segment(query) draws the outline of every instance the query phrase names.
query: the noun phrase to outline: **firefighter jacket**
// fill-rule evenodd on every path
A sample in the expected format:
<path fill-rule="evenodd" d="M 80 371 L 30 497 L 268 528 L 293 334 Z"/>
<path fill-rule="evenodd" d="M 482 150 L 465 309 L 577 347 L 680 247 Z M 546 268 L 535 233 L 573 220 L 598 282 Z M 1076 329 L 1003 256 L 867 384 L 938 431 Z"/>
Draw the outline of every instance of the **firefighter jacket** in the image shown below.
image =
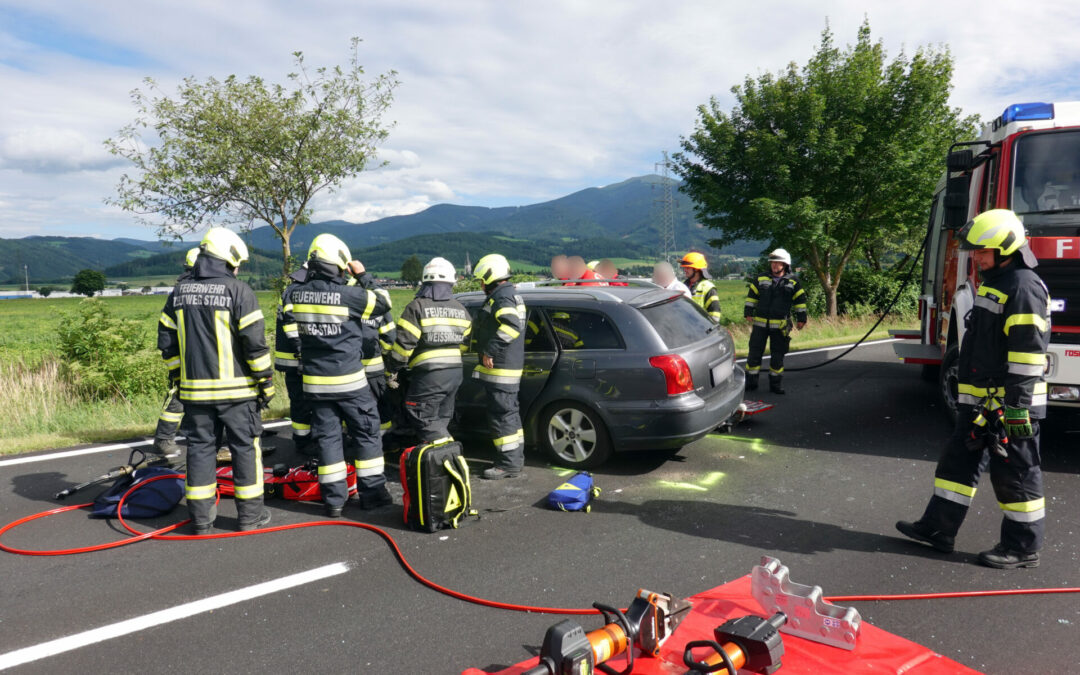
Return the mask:
<path fill-rule="evenodd" d="M 795 314 L 797 323 L 807 322 L 806 294 L 797 278 L 786 272 L 783 276 L 759 275 L 749 286 L 744 308 L 744 317 L 753 317 L 753 325 L 774 329 L 786 330 L 793 310 Z"/>
<path fill-rule="evenodd" d="M 490 293 L 473 322 L 473 331 L 476 337 L 478 354 L 492 357 L 493 366 L 487 369 L 481 361 L 474 369 L 472 377 L 495 384 L 518 385 L 523 372 L 526 317 L 526 310 L 523 299 L 516 292 L 515 286 L 507 281 L 499 284 Z"/>
<path fill-rule="evenodd" d="M 391 315 L 388 313 L 362 320 L 362 361 L 367 376 L 370 377 L 383 374 L 385 370 L 383 355 L 392 348 L 396 333 L 396 327 Z"/>
<path fill-rule="evenodd" d="M 357 286 L 348 286 L 343 278 L 325 273 L 316 262 L 310 262 L 314 266 L 305 282 L 292 286 L 285 296 L 283 310 L 285 331 L 299 357 L 302 370 L 302 386 L 305 396 L 311 399 L 336 400 L 351 398 L 368 385 L 362 358 L 362 321 L 389 312 L 391 308 L 389 293 L 376 284 L 370 274 L 365 273 L 359 277 Z"/>
<path fill-rule="evenodd" d="M 289 277 L 291 281 L 279 299 L 276 315 L 274 360 L 275 369 L 281 372 L 294 371 L 299 365 L 298 355 L 293 351 L 292 343 L 286 332 L 286 325 L 283 318 L 284 299 L 295 285 L 304 282 L 307 278 L 308 272 L 306 268 L 302 268 L 293 272 Z M 291 328 L 295 330 L 295 323 Z"/>
<path fill-rule="evenodd" d="M 966 332 L 962 341 L 958 358 L 958 400 L 960 404 L 977 405 L 989 394 L 997 397 L 1001 403 L 1010 407 L 1028 409 L 1032 418 L 1044 418 L 1047 398 L 1047 387 L 1044 377 L 1050 330 L 1049 293 L 1036 272 L 1014 263 L 981 273 L 983 281 L 977 291 L 973 307 L 965 319 Z"/>
<path fill-rule="evenodd" d="M 412 371 L 426 371 L 450 368 L 462 368 L 462 353 L 466 348 L 471 329 L 468 311 L 451 295 L 452 291 L 450 284 L 438 283 L 428 283 L 423 285 L 415 298 L 406 306 L 397 322 L 393 347 L 387 358 L 387 367 L 392 373 L 407 367 Z"/>
<path fill-rule="evenodd" d="M 189 276 L 178 281 L 167 301 L 159 320 L 158 331 L 158 346 L 173 378 L 179 374 L 179 398 L 186 403 L 206 404 L 229 403 L 256 399 L 258 394 L 258 382 L 272 377 L 272 365 L 265 335 L 265 322 L 255 294 L 247 284 L 235 278 L 224 261 L 205 255 L 199 257 Z"/>
<path fill-rule="evenodd" d="M 702 278 L 695 284 L 691 290 L 691 299 L 708 314 L 711 320 L 715 323 L 719 323 L 721 319 L 721 308 L 717 291 L 714 284 L 710 280 Z"/>

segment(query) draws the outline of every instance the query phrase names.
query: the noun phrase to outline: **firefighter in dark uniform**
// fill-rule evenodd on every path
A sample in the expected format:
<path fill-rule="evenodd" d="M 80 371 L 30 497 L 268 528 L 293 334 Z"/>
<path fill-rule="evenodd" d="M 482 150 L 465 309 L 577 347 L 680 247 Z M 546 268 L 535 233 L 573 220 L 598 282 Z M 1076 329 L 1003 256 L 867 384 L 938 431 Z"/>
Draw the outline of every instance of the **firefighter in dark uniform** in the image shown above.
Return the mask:
<path fill-rule="evenodd" d="M 305 454 L 314 454 L 311 443 L 311 408 L 303 393 L 299 356 L 293 350 L 293 345 L 288 333 L 295 333 L 296 325 L 287 326 L 283 319 L 284 299 L 295 285 L 306 281 L 308 274 L 306 264 L 289 276 L 290 282 L 279 300 L 276 320 L 274 362 L 276 371 L 282 372 L 289 398 L 292 439 L 296 450 Z"/>
<path fill-rule="evenodd" d="M 690 290 L 692 299 L 698 306 L 702 308 L 713 322 L 718 324 L 721 319 L 721 308 L 717 291 L 714 284 L 710 281 L 707 262 L 705 256 L 699 252 L 691 251 L 685 255 L 680 262 L 685 278 L 686 284 Z"/>
<path fill-rule="evenodd" d="M 478 261 L 473 275 L 480 280 L 487 298 L 473 324 L 480 362 L 473 370 L 472 377 L 479 379 L 483 386 L 488 400 L 493 441 L 497 454 L 496 465 L 483 471 L 483 478 L 491 480 L 518 477 L 524 467 L 524 438 L 519 409 L 518 395 L 524 363 L 524 348 L 526 321 L 526 309 L 522 299 L 508 280 L 511 274 L 507 260 L 500 254 L 489 254 Z"/>
<path fill-rule="evenodd" d="M 384 314 L 361 321 L 363 326 L 362 360 L 369 385 L 376 399 L 380 423 L 379 429 L 380 439 L 392 431 L 393 406 L 388 390 L 384 356 L 392 347 L 396 334 L 396 326 L 390 314 Z"/>
<path fill-rule="evenodd" d="M 1023 226 L 1012 211 L 997 209 L 982 213 L 958 233 L 961 248 L 969 249 L 982 279 L 971 310 L 965 318 L 965 331 L 958 358 L 958 400 L 960 408 L 956 427 L 935 469 L 934 493 L 921 518 L 916 522 L 899 521 L 895 526 L 903 534 L 945 552 L 953 552 L 955 538 L 974 497 L 979 476 L 989 460 L 990 479 L 1003 516 L 998 545 L 979 554 L 979 563 L 996 568 L 1037 567 L 1044 537 L 1045 509 L 1039 445 L 1039 420 L 1045 416 L 1047 389 L 1044 375 L 1050 331 L 1049 295 L 1046 287 L 1033 270 L 1037 263 L 1027 244 Z"/>
<path fill-rule="evenodd" d="M 283 320 L 294 351 L 299 355 L 303 393 L 310 404 L 312 415 L 312 441 L 318 448 L 320 460 L 317 477 L 328 517 L 340 517 L 348 496 L 347 477 L 342 424 L 357 455 L 354 460 L 361 508 L 372 509 L 392 502 L 385 484 L 383 455 L 379 435 L 379 419 L 376 401 L 368 385 L 362 360 L 362 320 L 391 311 L 390 297 L 351 255 L 346 245 L 333 235 L 321 234 L 313 240 L 308 253 L 308 278 L 291 287 L 284 300 Z M 347 272 L 356 277 L 358 284 L 349 287 L 345 276 Z"/>
<path fill-rule="evenodd" d="M 224 426 L 232 458 L 239 529 L 244 531 L 258 528 L 270 521 L 270 513 L 263 506 L 263 469 L 259 441 L 262 425 L 259 411 L 267 406 L 274 395 L 271 358 L 265 337 L 264 316 L 251 287 L 235 278 L 238 266 L 248 259 L 248 249 L 237 234 L 224 228 L 210 228 L 201 242 L 201 251 L 189 277 L 179 282 L 171 293 L 160 318 L 157 344 L 171 371 L 179 370 L 179 396 L 184 405 L 183 427 L 188 439 L 186 495 L 190 517 L 196 534 L 209 534 L 215 520 L 217 427 Z"/>
<path fill-rule="evenodd" d="M 407 367 L 407 387 L 404 398 L 404 415 L 411 433 L 420 444 L 451 439 L 448 427 L 454 411 L 455 396 L 462 381 L 462 356 L 471 328 L 470 316 L 462 304 L 452 297 L 452 288 L 457 274 L 451 262 L 436 256 L 423 267 L 421 286 L 414 299 L 405 307 L 397 321 L 395 343 L 387 358 L 387 367 L 394 377 Z"/>
<path fill-rule="evenodd" d="M 784 248 L 776 248 L 769 256 L 770 274 L 758 276 L 749 286 L 744 309 L 744 317 L 752 326 L 746 363 L 746 390 L 757 390 L 763 354 L 768 340 L 770 344 L 770 362 L 769 383 L 772 393 L 785 394 L 782 385 L 784 359 L 790 344 L 790 332 L 792 327 L 791 312 L 795 313 L 795 327 L 801 331 L 807 321 L 806 293 L 797 279 L 791 274 L 791 256 Z"/>
<path fill-rule="evenodd" d="M 169 388 L 159 416 L 154 435 L 153 453 L 164 455 L 178 454 L 181 448 L 175 441 L 175 437 L 183 417 L 183 403 L 179 397 L 179 369 L 169 369 Z M 185 258 L 184 270 L 177 279 L 177 284 L 189 278 L 201 248 L 195 247 L 187 251 Z"/>

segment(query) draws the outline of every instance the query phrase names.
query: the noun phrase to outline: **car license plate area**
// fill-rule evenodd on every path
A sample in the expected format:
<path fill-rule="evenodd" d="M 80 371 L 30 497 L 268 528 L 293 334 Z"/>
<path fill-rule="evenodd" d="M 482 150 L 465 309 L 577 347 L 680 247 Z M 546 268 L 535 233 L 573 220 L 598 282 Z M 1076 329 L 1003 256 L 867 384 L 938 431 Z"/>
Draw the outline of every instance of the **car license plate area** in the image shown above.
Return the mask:
<path fill-rule="evenodd" d="M 724 383 L 730 376 L 733 368 L 734 360 L 729 358 L 716 365 L 711 368 L 711 383 L 712 387 L 717 387 Z"/>

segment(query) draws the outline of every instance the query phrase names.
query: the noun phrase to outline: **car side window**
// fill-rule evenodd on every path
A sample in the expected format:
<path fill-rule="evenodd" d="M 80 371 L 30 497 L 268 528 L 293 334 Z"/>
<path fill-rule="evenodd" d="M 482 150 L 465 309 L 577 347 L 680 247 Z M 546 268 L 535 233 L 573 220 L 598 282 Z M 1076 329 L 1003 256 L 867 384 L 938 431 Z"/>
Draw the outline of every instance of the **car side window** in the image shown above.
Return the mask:
<path fill-rule="evenodd" d="M 480 312 L 481 305 L 477 304 L 478 305 L 464 305 L 469 314 L 471 321 L 475 322 Z M 471 332 L 468 341 L 466 352 L 475 354 L 477 351 L 477 341 L 475 332 Z"/>
<path fill-rule="evenodd" d="M 558 309 L 549 311 L 552 327 L 561 348 L 567 350 L 621 349 L 623 346 L 617 332 L 608 317 L 596 312 Z"/>
<path fill-rule="evenodd" d="M 556 352 L 554 341 L 544 319 L 541 311 L 535 308 L 529 308 L 526 321 L 525 332 L 525 352 Z"/>

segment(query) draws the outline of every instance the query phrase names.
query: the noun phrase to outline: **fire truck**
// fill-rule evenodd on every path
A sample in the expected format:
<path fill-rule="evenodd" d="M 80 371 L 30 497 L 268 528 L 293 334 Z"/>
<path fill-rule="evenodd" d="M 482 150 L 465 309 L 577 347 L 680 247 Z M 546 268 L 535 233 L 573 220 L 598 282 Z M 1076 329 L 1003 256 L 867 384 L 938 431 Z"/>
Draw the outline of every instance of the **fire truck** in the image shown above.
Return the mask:
<path fill-rule="evenodd" d="M 948 412 L 955 416 L 957 409 L 957 356 L 965 328 L 965 317 L 972 308 L 979 279 L 970 253 L 959 248 L 957 232 L 978 213 L 995 208 L 1012 209 L 1025 225 L 1031 249 L 1040 262 L 1036 271 L 1051 292 L 1051 334 L 1046 375 L 1049 406 L 1080 408 L 1080 102 L 1040 103 L 1009 104 L 1002 114 L 984 127 L 977 141 L 953 144 L 946 159 L 946 171 L 938 185 L 931 208 L 924 254 L 918 330 L 892 330 L 895 353 L 906 363 L 922 364 L 924 377 L 938 382 L 940 394 Z"/>

